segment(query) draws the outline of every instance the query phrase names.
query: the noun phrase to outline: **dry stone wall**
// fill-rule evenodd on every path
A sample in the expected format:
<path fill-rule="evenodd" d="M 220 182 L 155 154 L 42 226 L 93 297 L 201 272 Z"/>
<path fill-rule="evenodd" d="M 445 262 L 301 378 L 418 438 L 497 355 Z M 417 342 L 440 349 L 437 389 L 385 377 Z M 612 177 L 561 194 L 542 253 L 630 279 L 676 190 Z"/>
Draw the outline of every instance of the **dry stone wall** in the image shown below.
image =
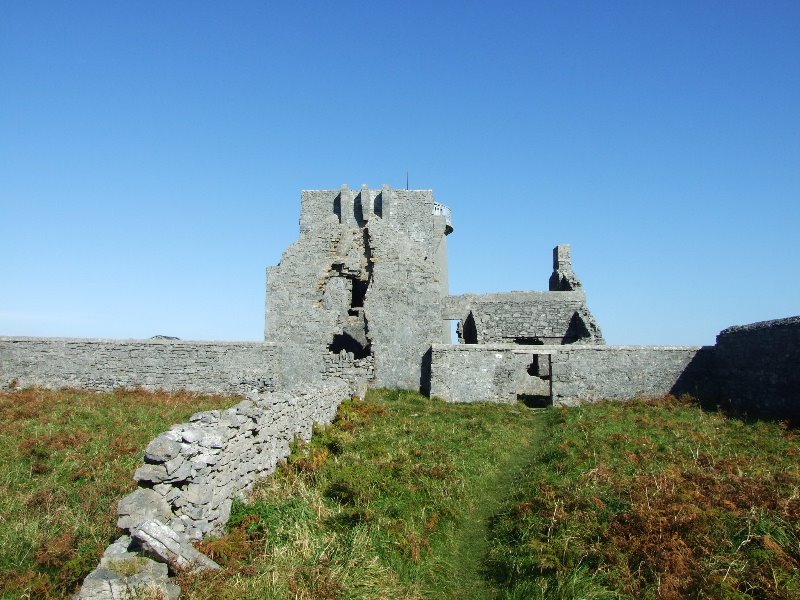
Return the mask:
<path fill-rule="evenodd" d="M 553 405 L 572 406 L 584 402 L 606 399 L 625 400 L 641 397 L 655 397 L 664 395 L 689 393 L 697 397 L 704 397 L 709 395 L 713 377 L 713 348 L 694 346 L 572 346 L 561 346 L 551 357 Z"/>
<path fill-rule="evenodd" d="M 133 474 L 140 487 L 118 503 L 118 526 L 126 533 L 106 550 L 103 563 L 85 581 L 78 598 L 116 598 L 114 590 L 131 593 L 155 582 L 150 579 L 127 581 L 108 565 L 110 560 L 135 560 L 142 554 L 146 559 L 169 564 L 174 571 L 192 568 L 212 569 L 218 566 L 191 546 L 191 542 L 212 533 L 220 533 L 229 516 L 233 500 L 242 497 L 257 480 L 273 472 L 278 462 L 289 455 L 291 442 L 297 437 L 309 441 L 314 423 L 324 424 L 331 422 L 340 403 L 350 397 L 350 384 L 342 379 L 314 386 L 305 385 L 286 391 L 252 395 L 232 408 L 196 413 L 188 422 L 174 426 L 154 439 L 145 449 L 143 465 Z M 163 571 L 147 566 L 159 579 L 154 583 L 167 593 L 174 594 L 174 584 L 163 581 Z"/>
<path fill-rule="evenodd" d="M 789 318 L 759 322 L 747 325 L 727 328 L 717 336 L 716 354 L 717 362 L 717 378 L 720 384 L 720 400 L 738 410 L 754 416 L 778 417 L 800 422 L 800 315 Z"/>
<path fill-rule="evenodd" d="M 174 391 L 183 390 L 206 393 L 243 394 L 254 390 L 267 391 L 277 389 L 281 383 L 280 355 L 275 344 L 259 342 L 215 342 L 172 340 L 108 340 L 19 337 L 0 337 L 0 385 L 37 386 L 54 389 L 68 387 L 97 390 L 110 390 L 121 387 Z"/>

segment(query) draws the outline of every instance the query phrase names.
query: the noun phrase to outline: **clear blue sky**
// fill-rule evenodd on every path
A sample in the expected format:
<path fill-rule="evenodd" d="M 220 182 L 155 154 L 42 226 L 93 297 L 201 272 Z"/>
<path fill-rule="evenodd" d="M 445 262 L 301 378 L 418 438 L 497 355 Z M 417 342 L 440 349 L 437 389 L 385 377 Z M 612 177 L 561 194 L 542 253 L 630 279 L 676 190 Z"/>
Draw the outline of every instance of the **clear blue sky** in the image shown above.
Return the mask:
<path fill-rule="evenodd" d="M 264 271 L 297 236 L 301 189 L 394 185 L 430 189 L 453 210 L 455 231 L 450 238 L 451 293 L 546 289 L 554 244 L 572 243 L 575 270 L 584 282 L 589 301 L 610 343 L 708 344 L 727 325 L 800 314 L 800 2 L 682 2 L 58 2 L 2 2 L 0 17 L 0 334 L 140 338 L 162 333 L 188 339 L 261 339 L 263 328 Z"/>

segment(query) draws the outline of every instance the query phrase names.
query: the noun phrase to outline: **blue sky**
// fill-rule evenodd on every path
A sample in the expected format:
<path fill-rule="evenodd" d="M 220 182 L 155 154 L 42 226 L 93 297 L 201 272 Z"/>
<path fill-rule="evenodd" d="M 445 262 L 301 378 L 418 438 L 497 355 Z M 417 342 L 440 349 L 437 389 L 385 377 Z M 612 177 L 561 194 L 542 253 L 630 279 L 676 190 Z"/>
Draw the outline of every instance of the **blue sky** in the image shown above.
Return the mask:
<path fill-rule="evenodd" d="M 572 243 L 574 268 L 583 281 L 608 343 L 709 344 L 725 326 L 800 314 L 800 2 L 234 2 L 3 2 L 0 12 L 0 335 L 145 338 L 159 333 L 189 339 L 261 339 L 263 328 L 264 271 L 297 236 L 301 189 L 391 185 L 430 189 L 453 210 L 455 231 L 450 238 L 450 293 L 546 289 L 554 244 Z"/>

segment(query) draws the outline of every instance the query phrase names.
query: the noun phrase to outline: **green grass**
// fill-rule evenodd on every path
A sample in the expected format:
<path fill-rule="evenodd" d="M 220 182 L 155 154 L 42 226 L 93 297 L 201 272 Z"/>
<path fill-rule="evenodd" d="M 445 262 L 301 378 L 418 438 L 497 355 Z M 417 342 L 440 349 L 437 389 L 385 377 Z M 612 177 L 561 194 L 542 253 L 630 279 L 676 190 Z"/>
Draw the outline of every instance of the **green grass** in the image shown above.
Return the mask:
<path fill-rule="evenodd" d="M 0 463 L 3 467 L 0 477 L 0 598 L 53 598 L 68 597 L 97 563 L 104 548 L 120 534 L 115 525 L 117 501 L 136 487 L 131 475 L 141 461 L 143 449 L 150 440 L 173 424 L 184 421 L 194 412 L 230 405 L 236 401 L 222 397 L 125 391 L 101 394 L 68 390 L 54 391 L 28 389 L 0 393 Z"/>
<path fill-rule="evenodd" d="M 483 598 L 495 595 L 494 585 L 481 576 L 481 565 L 487 550 L 488 516 L 499 509 L 513 480 L 525 475 L 540 439 L 541 413 L 519 405 L 453 405 L 406 391 L 371 392 L 366 400 L 343 403 L 334 425 L 318 430 L 310 444 L 297 446 L 287 465 L 256 490 L 248 505 L 236 504 L 227 537 L 204 543 L 203 549 L 227 568 L 202 578 L 186 577 L 180 582 L 188 598 Z"/>
<path fill-rule="evenodd" d="M 526 478 L 518 481 L 512 497 L 493 520 L 491 548 L 486 563 L 488 573 L 509 598 L 731 598 L 800 598 L 800 435 L 775 423 L 744 421 L 701 410 L 688 401 L 669 399 L 647 403 L 606 403 L 546 412 L 547 431 L 535 465 Z"/>
<path fill-rule="evenodd" d="M 573 409 L 532 410 L 520 405 L 453 405 L 410 392 L 382 390 L 343 404 L 333 425 L 318 429 L 309 444 L 296 444 L 288 462 L 255 489 L 248 504 L 235 503 L 227 536 L 202 542 L 201 549 L 223 565 L 221 572 L 181 577 L 185 598 L 412 599 L 530 598 L 555 599 L 800 598 L 800 433 L 776 423 L 745 421 L 702 410 L 688 400 L 593 404 Z M 134 487 L 130 477 L 148 440 L 193 412 L 234 402 L 230 399 L 128 392 L 105 394 L 28 390 L 0 395 L 0 454 L 4 467 L 0 503 L 0 594 L 4 597 L 65 597 L 96 563 L 100 552 L 117 533 L 114 527 L 116 502 Z"/>

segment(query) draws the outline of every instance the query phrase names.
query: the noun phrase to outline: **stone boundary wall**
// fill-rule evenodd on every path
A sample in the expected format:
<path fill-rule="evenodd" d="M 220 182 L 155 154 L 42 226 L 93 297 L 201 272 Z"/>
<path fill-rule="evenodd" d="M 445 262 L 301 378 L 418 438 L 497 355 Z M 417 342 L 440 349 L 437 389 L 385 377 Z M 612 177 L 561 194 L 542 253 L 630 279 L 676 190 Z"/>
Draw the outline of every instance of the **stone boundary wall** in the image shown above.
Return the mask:
<path fill-rule="evenodd" d="M 760 322 L 727 328 L 718 334 L 716 347 L 717 375 L 720 386 L 720 401 L 728 403 L 736 410 L 755 416 L 789 419 L 800 423 L 800 315 L 787 318 Z"/>
<path fill-rule="evenodd" d="M 713 392 L 713 348 L 697 346 L 614 346 L 592 345 L 549 345 L 525 346 L 501 344 L 493 345 L 435 345 L 431 350 L 431 394 L 452 402 L 495 401 L 515 401 L 518 394 L 535 395 L 542 389 L 537 380 L 549 380 L 550 390 L 545 390 L 555 405 L 570 406 L 583 402 L 604 399 L 625 400 L 637 397 L 688 393 L 704 398 Z"/>
<path fill-rule="evenodd" d="M 304 385 L 289 391 L 255 394 L 231 408 L 197 413 L 188 422 L 174 426 L 154 439 L 144 451 L 144 464 L 133 474 L 140 487 L 118 503 L 118 525 L 126 533 L 107 549 L 98 568 L 87 577 L 77 598 L 122 598 L 153 587 L 160 589 L 166 597 L 177 597 L 178 589 L 167 578 L 166 563 L 174 571 L 189 568 L 215 569 L 219 566 L 195 550 L 190 543 L 210 534 L 220 534 L 229 517 L 233 500 L 251 489 L 255 481 L 273 472 L 279 461 L 289 456 L 291 443 L 297 436 L 307 441 L 311 438 L 313 423 L 326 424 L 332 421 L 341 402 L 350 397 L 350 386 L 346 381 L 337 380 L 314 386 Z"/>
<path fill-rule="evenodd" d="M 713 348 L 698 346 L 622 346 L 570 345 L 560 347 L 551 357 L 553 404 L 559 406 L 573 406 L 583 402 L 606 399 L 625 400 L 641 397 L 655 397 L 664 395 L 689 393 L 697 397 L 707 397 L 713 390 Z"/>
<path fill-rule="evenodd" d="M 0 386 L 37 386 L 54 389 L 65 387 L 106 391 L 121 387 L 174 391 L 182 390 L 206 393 L 243 394 L 256 390 L 265 391 L 278 389 L 281 383 L 280 354 L 277 344 L 261 342 L 235 342 L 160 340 L 118 340 L 18 337 L 0 337 Z"/>
<path fill-rule="evenodd" d="M 431 351 L 431 380 L 430 395 L 441 398 L 449 402 L 478 402 L 483 401 L 516 402 L 518 394 L 531 391 L 531 377 L 527 371 L 533 360 L 533 355 L 542 356 L 546 360 L 551 353 L 557 350 L 560 346 L 527 346 L 504 344 L 460 344 L 456 345 L 434 344 Z M 549 383 L 540 391 L 544 395 L 550 395 Z"/>

